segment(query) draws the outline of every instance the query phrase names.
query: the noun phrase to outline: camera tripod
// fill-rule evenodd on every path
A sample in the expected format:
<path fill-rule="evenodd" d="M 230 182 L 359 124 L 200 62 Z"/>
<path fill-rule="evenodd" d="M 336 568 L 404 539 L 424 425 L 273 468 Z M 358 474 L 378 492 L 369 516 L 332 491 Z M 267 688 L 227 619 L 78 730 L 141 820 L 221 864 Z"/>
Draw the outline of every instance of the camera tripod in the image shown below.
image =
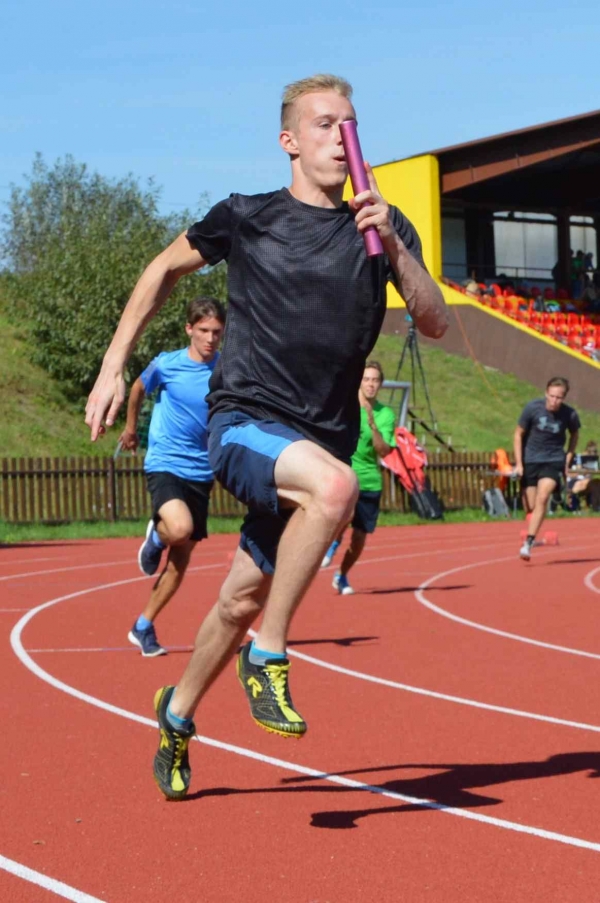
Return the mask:
<path fill-rule="evenodd" d="M 396 382 L 398 379 L 406 359 L 410 358 L 410 377 L 414 406 L 417 407 L 417 380 L 420 380 L 422 390 L 426 401 L 429 418 L 429 423 L 417 416 L 414 409 L 408 408 L 407 412 L 410 418 L 432 436 L 449 451 L 454 451 L 451 445 L 439 434 L 437 421 L 433 411 L 426 378 L 419 347 L 417 330 L 411 318 L 407 317 L 409 324 L 408 330 L 401 353 L 396 373 Z M 391 394 L 393 397 L 394 389 Z"/>

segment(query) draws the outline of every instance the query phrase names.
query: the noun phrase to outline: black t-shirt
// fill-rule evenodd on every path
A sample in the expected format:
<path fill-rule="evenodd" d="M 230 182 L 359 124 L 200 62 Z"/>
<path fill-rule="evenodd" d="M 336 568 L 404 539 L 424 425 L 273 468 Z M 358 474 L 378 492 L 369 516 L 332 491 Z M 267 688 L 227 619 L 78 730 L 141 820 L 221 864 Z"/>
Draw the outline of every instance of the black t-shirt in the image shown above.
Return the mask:
<path fill-rule="evenodd" d="M 528 403 L 523 410 L 517 424 L 525 430 L 525 434 L 523 438 L 524 450 L 523 460 L 525 464 L 552 463 L 564 467 L 566 455 L 564 448 L 567 429 L 570 433 L 578 431 L 581 426 L 578 414 L 572 407 L 563 403 L 557 412 L 547 411 L 545 399 L 541 398 Z"/>
<path fill-rule="evenodd" d="M 366 359 L 379 335 L 386 307 L 386 282 L 395 277 L 386 255 L 369 259 L 347 203 L 338 208 L 320 208 L 297 201 L 286 188 L 274 192 L 253 196 L 233 195 L 213 207 L 204 219 L 187 230 L 188 241 L 210 265 L 228 260 L 228 312 L 223 351 L 211 379 L 208 399 L 211 415 L 228 410 L 242 410 L 262 419 L 272 419 L 289 425 L 338 457 L 349 458 L 356 446 L 360 421 L 357 395 Z M 414 227 L 397 208 L 391 208 L 392 221 L 407 249 L 423 267 L 420 242 Z"/>

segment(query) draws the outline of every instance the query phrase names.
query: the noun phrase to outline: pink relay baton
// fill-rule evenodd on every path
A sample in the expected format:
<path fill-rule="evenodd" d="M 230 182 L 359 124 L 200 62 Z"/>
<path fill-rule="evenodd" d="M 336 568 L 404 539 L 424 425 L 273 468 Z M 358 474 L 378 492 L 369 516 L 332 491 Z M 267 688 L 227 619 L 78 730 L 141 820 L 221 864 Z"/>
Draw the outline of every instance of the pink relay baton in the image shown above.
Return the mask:
<path fill-rule="evenodd" d="M 367 176 L 365 171 L 363 158 L 357 132 L 357 125 L 355 120 L 346 120 L 340 124 L 340 131 L 345 155 L 353 190 L 355 195 L 370 188 Z M 363 234 L 367 256 L 371 257 L 384 254 L 383 246 L 379 235 L 375 227 L 369 227 Z"/>

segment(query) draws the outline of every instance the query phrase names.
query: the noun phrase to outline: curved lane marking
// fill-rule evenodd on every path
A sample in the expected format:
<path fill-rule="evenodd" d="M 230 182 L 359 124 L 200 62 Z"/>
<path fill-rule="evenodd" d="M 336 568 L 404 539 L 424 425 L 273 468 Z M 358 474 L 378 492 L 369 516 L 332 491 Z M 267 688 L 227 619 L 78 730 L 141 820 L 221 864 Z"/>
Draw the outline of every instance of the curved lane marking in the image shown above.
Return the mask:
<path fill-rule="evenodd" d="M 587 588 L 596 593 L 600 595 L 600 588 L 597 587 L 593 581 L 596 574 L 600 573 L 600 567 L 594 569 L 587 574 L 584 579 L 584 583 L 587 587 Z"/>
<path fill-rule="evenodd" d="M 0 582 L 23 578 L 74 571 L 96 568 L 102 568 L 129 565 L 133 565 L 133 560 L 130 556 L 130 558 L 99 563 L 95 562 L 80 565 L 35 571 L 24 572 L 15 574 L 0 576 Z M 223 563 L 222 557 L 223 553 L 215 550 L 211 554 L 219 557 L 219 561 L 214 563 L 213 567 Z M 188 568 L 189 573 L 196 568 Z M 210 557 L 206 554 L 198 557 Z"/>
<path fill-rule="evenodd" d="M 360 790 L 429 810 L 437 811 L 468 820 L 596 852 L 600 852 L 600 844 L 580 838 L 485 815 L 465 809 L 459 809 L 429 800 L 398 793 L 380 787 L 265 755 L 250 749 L 240 747 L 198 734 L 195 739 L 204 745 L 273 766 L 295 774 L 305 775 L 355 790 Z M 29 655 L 22 645 L 21 634 L 24 627 L 40 612 L 61 602 L 94 592 L 139 581 L 146 578 L 134 578 L 72 593 L 46 602 L 25 614 L 11 631 L 10 639 L 12 648 L 22 664 L 43 681 L 71 696 L 103 710 L 130 720 L 156 729 L 156 721 L 113 705 L 70 686 L 42 669 Z"/>
<path fill-rule="evenodd" d="M 514 560 L 514 556 L 490 559 L 461 566 L 438 573 L 422 583 L 414 594 L 416 598 L 423 606 L 444 617 L 469 627 L 509 639 L 551 650 L 596 660 L 600 660 L 600 654 L 550 643 L 491 627 L 456 615 L 434 604 L 426 598 L 424 591 L 434 583 L 446 577 L 472 568 L 485 566 Z M 588 546 L 584 546 L 580 549 L 590 548 Z"/>

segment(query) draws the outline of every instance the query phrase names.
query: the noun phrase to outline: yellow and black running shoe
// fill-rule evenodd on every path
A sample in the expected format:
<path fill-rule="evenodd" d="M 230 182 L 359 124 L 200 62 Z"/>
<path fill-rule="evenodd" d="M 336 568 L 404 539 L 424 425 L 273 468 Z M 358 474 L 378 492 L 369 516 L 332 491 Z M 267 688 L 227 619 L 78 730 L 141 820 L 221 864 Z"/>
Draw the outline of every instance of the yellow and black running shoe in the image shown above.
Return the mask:
<path fill-rule="evenodd" d="M 289 660 L 283 659 L 261 665 L 253 664 L 249 658 L 251 642 L 247 642 L 240 651 L 237 661 L 237 671 L 238 677 L 246 693 L 250 706 L 251 714 L 256 723 L 266 730 L 284 737 L 302 738 L 307 729 L 307 724 L 294 708 L 288 685 Z"/>
<path fill-rule="evenodd" d="M 196 732 L 193 722 L 188 732 L 183 733 L 173 729 L 166 717 L 167 708 L 175 687 L 167 685 L 156 692 L 154 699 L 154 707 L 157 715 L 160 734 L 160 744 L 154 759 L 153 771 L 155 780 L 165 797 L 169 800 L 179 800 L 184 798 L 188 790 L 191 777 L 191 771 L 189 763 L 188 748 L 189 742 Z"/>

